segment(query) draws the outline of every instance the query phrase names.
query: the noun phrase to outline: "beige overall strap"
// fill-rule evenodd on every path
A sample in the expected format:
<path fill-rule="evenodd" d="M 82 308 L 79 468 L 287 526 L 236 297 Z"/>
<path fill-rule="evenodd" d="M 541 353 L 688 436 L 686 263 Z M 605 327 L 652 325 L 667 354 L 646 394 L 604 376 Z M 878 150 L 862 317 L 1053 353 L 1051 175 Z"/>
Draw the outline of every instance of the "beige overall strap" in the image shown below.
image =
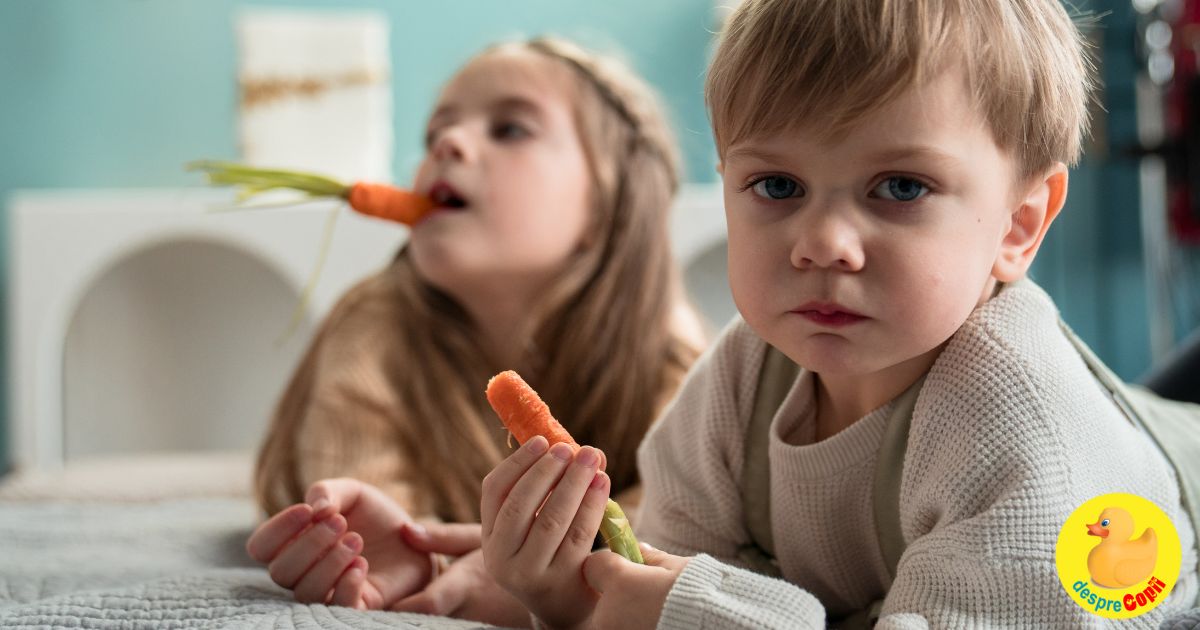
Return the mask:
<path fill-rule="evenodd" d="M 894 580 L 900 558 L 906 547 L 901 531 L 899 507 L 900 503 L 900 488 L 909 432 L 916 403 L 925 380 L 924 374 L 898 397 L 887 421 L 879 452 L 875 474 L 873 492 L 873 505 L 876 530 L 882 553 L 890 575 Z"/>
<path fill-rule="evenodd" d="M 745 523 L 752 542 L 739 549 L 739 559 L 752 570 L 776 577 L 780 575 L 775 557 L 770 512 L 770 474 L 769 461 L 770 425 L 777 411 L 794 383 L 800 368 L 785 355 L 768 344 L 758 380 L 752 412 L 745 436 L 744 455 L 740 488 Z"/>
<path fill-rule="evenodd" d="M 895 579 L 899 561 L 907 546 L 901 532 L 900 515 L 900 489 L 910 426 L 916 403 L 925 380 L 924 375 L 898 397 L 887 419 L 878 455 L 872 491 L 872 501 L 877 539 L 891 579 Z M 873 627 L 881 614 L 884 599 L 880 598 L 862 609 L 830 623 L 830 627 L 840 630 L 855 630 Z"/>

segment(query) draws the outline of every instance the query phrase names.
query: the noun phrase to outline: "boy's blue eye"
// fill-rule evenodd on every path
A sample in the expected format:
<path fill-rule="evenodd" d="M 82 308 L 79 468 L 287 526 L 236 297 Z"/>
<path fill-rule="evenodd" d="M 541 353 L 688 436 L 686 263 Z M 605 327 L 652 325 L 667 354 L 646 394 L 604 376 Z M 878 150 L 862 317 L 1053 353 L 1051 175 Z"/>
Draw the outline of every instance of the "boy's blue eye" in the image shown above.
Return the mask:
<path fill-rule="evenodd" d="M 929 192 L 929 188 L 916 179 L 905 177 L 889 177 L 878 185 L 873 192 L 877 195 L 885 199 L 904 202 L 916 200 Z"/>
<path fill-rule="evenodd" d="M 1102 520 L 1101 525 L 1103 527 L 1108 527 L 1110 522 L 1109 519 L 1106 519 Z"/>
<path fill-rule="evenodd" d="M 799 188 L 798 183 L 789 178 L 780 176 L 769 176 L 756 181 L 752 186 L 753 191 L 759 196 L 776 200 L 783 199 L 795 196 Z"/>

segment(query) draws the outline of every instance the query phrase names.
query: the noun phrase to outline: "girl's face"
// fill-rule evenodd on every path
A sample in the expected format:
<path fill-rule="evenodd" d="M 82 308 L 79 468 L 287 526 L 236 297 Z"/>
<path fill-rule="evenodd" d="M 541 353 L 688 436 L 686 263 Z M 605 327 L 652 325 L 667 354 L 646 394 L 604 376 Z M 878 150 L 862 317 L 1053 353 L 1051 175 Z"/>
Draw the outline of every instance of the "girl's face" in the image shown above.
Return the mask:
<path fill-rule="evenodd" d="M 995 287 L 994 269 L 1022 197 L 1015 188 L 1015 164 L 996 144 L 969 98 L 960 75 L 949 73 L 918 90 L 913 90 L 856 125 L 837 142 L 822 142 L 806 129 L 738 143 L 726 149 L 723 171 L 729 242 L 729 274 L 734 299 L 745 320 L 758 334 L 803 366 L 820 374 L 865 375 L 933 356 Z"/>
<path fill-rule="evenodd" d="M 490 52 L 470 62 L 444 89 L 428 124 L 425 156 L 416 175 L 413 188 L 432 197 L 439 208 L 412 229 L 410 250 L 419 274 L 435 286 L 464 301 L 484 299 L 498 288 L 534 292 L 545 285 L 579 246 L 589 222 L 590 178 L 586 159 L 575 125 L 569 69 L 532 51 L 510 48 Z"/>

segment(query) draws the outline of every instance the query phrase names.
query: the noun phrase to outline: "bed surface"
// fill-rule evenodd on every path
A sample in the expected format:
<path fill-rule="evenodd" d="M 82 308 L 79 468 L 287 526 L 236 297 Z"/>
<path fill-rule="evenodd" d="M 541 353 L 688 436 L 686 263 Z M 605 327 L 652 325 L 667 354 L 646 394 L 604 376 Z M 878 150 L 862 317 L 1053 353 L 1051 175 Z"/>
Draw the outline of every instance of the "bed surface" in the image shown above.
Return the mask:
<path fill-rule="evenodd" d="M 89 462 L 60 473 L 18 476 L 0 480 L 0 627 L 141 628 L 384 628 L 459 629 L 487 627 L 477 623 L 418 615 L 300 604 L 271 582 L 264 569 L 247 558 L 242 545 L 260 516 L 248 494 L 249 455 L 219 455 L 127 458 Z"/>

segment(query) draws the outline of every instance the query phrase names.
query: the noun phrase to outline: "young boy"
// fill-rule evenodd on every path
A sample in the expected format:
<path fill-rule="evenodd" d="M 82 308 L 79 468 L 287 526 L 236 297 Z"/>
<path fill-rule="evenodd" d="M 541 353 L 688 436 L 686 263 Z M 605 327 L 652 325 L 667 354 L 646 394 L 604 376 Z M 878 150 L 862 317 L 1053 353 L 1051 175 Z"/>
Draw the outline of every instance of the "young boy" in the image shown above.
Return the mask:
<path fill-rule="evenodd" d="M 741 315 L 695 368 L 675 402 L 638 452 L 645 493 L 638 535 L 672 554 L 647 549 L 647 566 L 634 565 L 608 553 L 588 554 L 608 489 L 594 453 L 531 440 L 485 479 L 482 509 L 485 560 L 490 572 L 543 622 L 554 627 L 817 627 L 854 617 L 882 600 L 877 628 L 1079 626 L 1103 621 L 1070 599 L 1055 568 L 1055 543 L 1066 516 L 1094 496 L 1118 492 L 1138 495 L 1164 508 L 1183 545 L 1182 571 L 1168 600 L 1133 623 L 1150 627 L 1196 599 L 1195 541 L 1173 472 L 1153 444 L 1135 429 L 1098 383 L 1062 329 L 1050 297 L 1024 277 L 1067 194 L 1067 164 L 1079 158 L 1091 78 L 1082 38 L 1057 0 L 748 0 L 730 18 L 705 86 L 724 180 L 731 288 Z M 746 571 L 743 551 L 756 541 L 747 528 L 744 448 L 768 344 L 802 367 L 769 423 L 769 495 L 750 498 L 767 502 L 779 580 Z M 905 399 L 913 401 L 896 508 L 903 550 L 893 576 L 876 530 L 875 473 L 889 419 Z"/>

